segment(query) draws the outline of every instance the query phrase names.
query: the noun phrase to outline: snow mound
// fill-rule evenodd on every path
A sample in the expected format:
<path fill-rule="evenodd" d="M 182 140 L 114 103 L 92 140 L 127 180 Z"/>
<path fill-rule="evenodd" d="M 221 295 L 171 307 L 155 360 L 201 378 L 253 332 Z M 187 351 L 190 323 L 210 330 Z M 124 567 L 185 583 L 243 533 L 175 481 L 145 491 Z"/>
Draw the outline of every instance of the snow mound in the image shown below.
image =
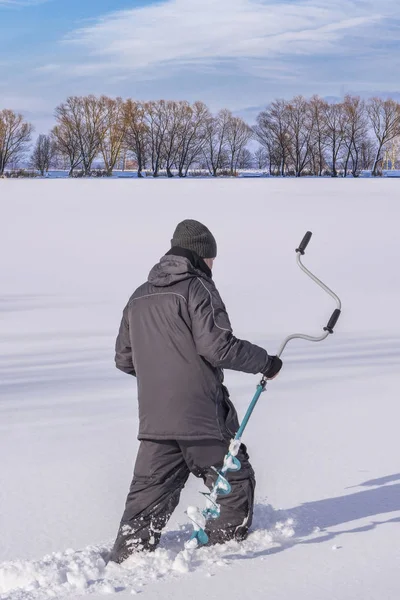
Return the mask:
<path fill-rule="evenodd" d="M 14 561 L 0 564 L 0 600 L 37 600 L 75 596 L 88 593 L 109 594 L 125 590 L 134 594 L 148 583 L 168 577 L 178 577 L 193 571 L 203 571 L 209 576 L 215 568 L 229 565 L 234 561 L 252 557 L 256 558 L 276 547 L 287 544 L 294 535 L 294 524 L 292 519 L 284 515 L 282 519 L 276 518 L 282 516 L 267 505 L 257 505 L 255 512 L 255 529 L 244 542 L 229 542 L 225 544 L 208 548 L 201 548 L 195 551 L 183 550 L 183 544 L 190 532 L 188 528 L 165 534 L 161 545 L 154 553 L 134 555 L 122 565 L 105 564 L 111 546 L 90 546 L 80 551 L 68 550 L 51 554 L 38 561 Z"/>

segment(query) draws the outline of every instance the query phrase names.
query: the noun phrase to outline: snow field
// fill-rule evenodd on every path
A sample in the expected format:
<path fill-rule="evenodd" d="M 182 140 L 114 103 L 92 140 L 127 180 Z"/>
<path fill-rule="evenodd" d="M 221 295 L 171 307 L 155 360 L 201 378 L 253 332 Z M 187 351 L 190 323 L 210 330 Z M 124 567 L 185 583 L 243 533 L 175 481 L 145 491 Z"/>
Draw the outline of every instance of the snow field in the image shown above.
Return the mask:
<path fill-rule="evenodd" d="M 0 268 L 0 438 L 1 474 L 0 497 L 0 600 L 31 600 L 117 593 L 121 600 L 143 592 L 151 600 L 168 597 L 187 598 L 221 598 L 229 590 L 230 598 L 374 600 L 397 600 L 400 594 L 399 567 L 400 478 L 399 457 L 400 328 L 397 316 L 400 302 L 398 225 L 400 213 L 396 180 L 312 180 L 168 181 L 0 181 L 0 251 L 4 259 Z M 335 334 L 319 345 L 294 342 L 284 357 L 284 371 L 262 397 L 245 436 L 257 478 L 255 527 L 247 542 L 202 549 L 191 556 L 181 550 L 189 532 L 185 511 L 188 505 L 201 503 L 202 484 L 192 477 L 156 554 L 134 557 L 121 566 L 103 566 L 105 557 L 115 535 L 129 483 L 136 449 L 137 414 L 134 383 L 113 367 L 113 346 L 124 304 L 168 246 L 175 224 L 183 218 L 196 218 L 206 223 L 217 237 L 219 252 L 214 275 L 237 334 L 275 351 L 283 337 L 295 331 L 318 333 L 335 307 L 296 267 L 294 251 L 306 230 L 315 232 L 304 262 L 342 297 L 344 311 Z M 227 385 L 242 416 L 258 381 L 256 377 L 236 373 L 226 373 Z"/>

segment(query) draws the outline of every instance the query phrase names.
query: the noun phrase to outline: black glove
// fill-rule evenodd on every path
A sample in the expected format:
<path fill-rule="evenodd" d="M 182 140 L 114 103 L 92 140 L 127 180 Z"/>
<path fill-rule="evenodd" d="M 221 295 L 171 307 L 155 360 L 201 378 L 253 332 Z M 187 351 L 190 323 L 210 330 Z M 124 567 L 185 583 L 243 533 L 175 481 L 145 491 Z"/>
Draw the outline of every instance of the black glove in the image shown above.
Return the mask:
<path fill-rule="evenodd" d="M 265 370 L 261 373 L 268 379 L 270 379 L 274 377 L 279 373 L 281 369 L 283 364 L 281 359 L 277 356 L 269 356 L 267 364 Z"/>

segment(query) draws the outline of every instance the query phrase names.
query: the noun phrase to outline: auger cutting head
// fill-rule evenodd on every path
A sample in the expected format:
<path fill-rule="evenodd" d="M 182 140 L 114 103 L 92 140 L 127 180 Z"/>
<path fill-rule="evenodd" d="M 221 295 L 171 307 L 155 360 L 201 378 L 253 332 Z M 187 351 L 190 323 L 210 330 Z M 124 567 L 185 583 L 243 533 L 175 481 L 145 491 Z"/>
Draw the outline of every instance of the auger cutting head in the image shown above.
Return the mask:
<path fill-rule="evenodd" d="M 191 537 L 185 545 L 186 549 L 192 549 L 208 543 L 208 537 L 204 529 L 207 521 L 211 519 L 217 519 L 220 515 L 220 506 L 217 502 L 218 496 L 226 496 L 230 494 L 232 490 L 231 485 L 225 476 L 229 471 L 236 472 L 241 469 L 241 462 L 229 451 L 224 460 L 223 468 L 219 471 L 213 467 L 217 477 L 211 492 L 200 492 L 206 499 L 206 508 L 202 511 L 196 507 L 188 507 L 187 514 L 193 524 L 194 530 Z M 237 454 L 240 447 L 240 441 L 236 440 L 231 443 L 232 450 Z"/>

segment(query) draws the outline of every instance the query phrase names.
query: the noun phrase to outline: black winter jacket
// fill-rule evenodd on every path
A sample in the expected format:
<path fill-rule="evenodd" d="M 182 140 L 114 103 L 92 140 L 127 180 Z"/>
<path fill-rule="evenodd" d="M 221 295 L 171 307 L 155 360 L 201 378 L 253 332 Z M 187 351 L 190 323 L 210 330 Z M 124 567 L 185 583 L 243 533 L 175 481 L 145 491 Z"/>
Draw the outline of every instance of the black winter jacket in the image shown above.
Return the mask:
<path fill-rule="evenodd" d="M 264 349 L 235 337 L 223 302 L 211 277 L 206 274 L 208 268 L 200 269 L 198 261 L 202 259 L 189 260 L 191 254 L 184 251 L 179 253 L 187 256 L 166 255 L 151 271 L 147 282 L 135 291 L 124 310 L 116 346 L 116 366 L 127 374 L 137 375 L 139 410 L 139 439 L 172 440 L 226 439 L 232 436 L 238 428 L 237 414 L 223 385 L 223 369 L 230 369 L 256 374 L 264 370 L 268 361 L 268 354 Z"/>

